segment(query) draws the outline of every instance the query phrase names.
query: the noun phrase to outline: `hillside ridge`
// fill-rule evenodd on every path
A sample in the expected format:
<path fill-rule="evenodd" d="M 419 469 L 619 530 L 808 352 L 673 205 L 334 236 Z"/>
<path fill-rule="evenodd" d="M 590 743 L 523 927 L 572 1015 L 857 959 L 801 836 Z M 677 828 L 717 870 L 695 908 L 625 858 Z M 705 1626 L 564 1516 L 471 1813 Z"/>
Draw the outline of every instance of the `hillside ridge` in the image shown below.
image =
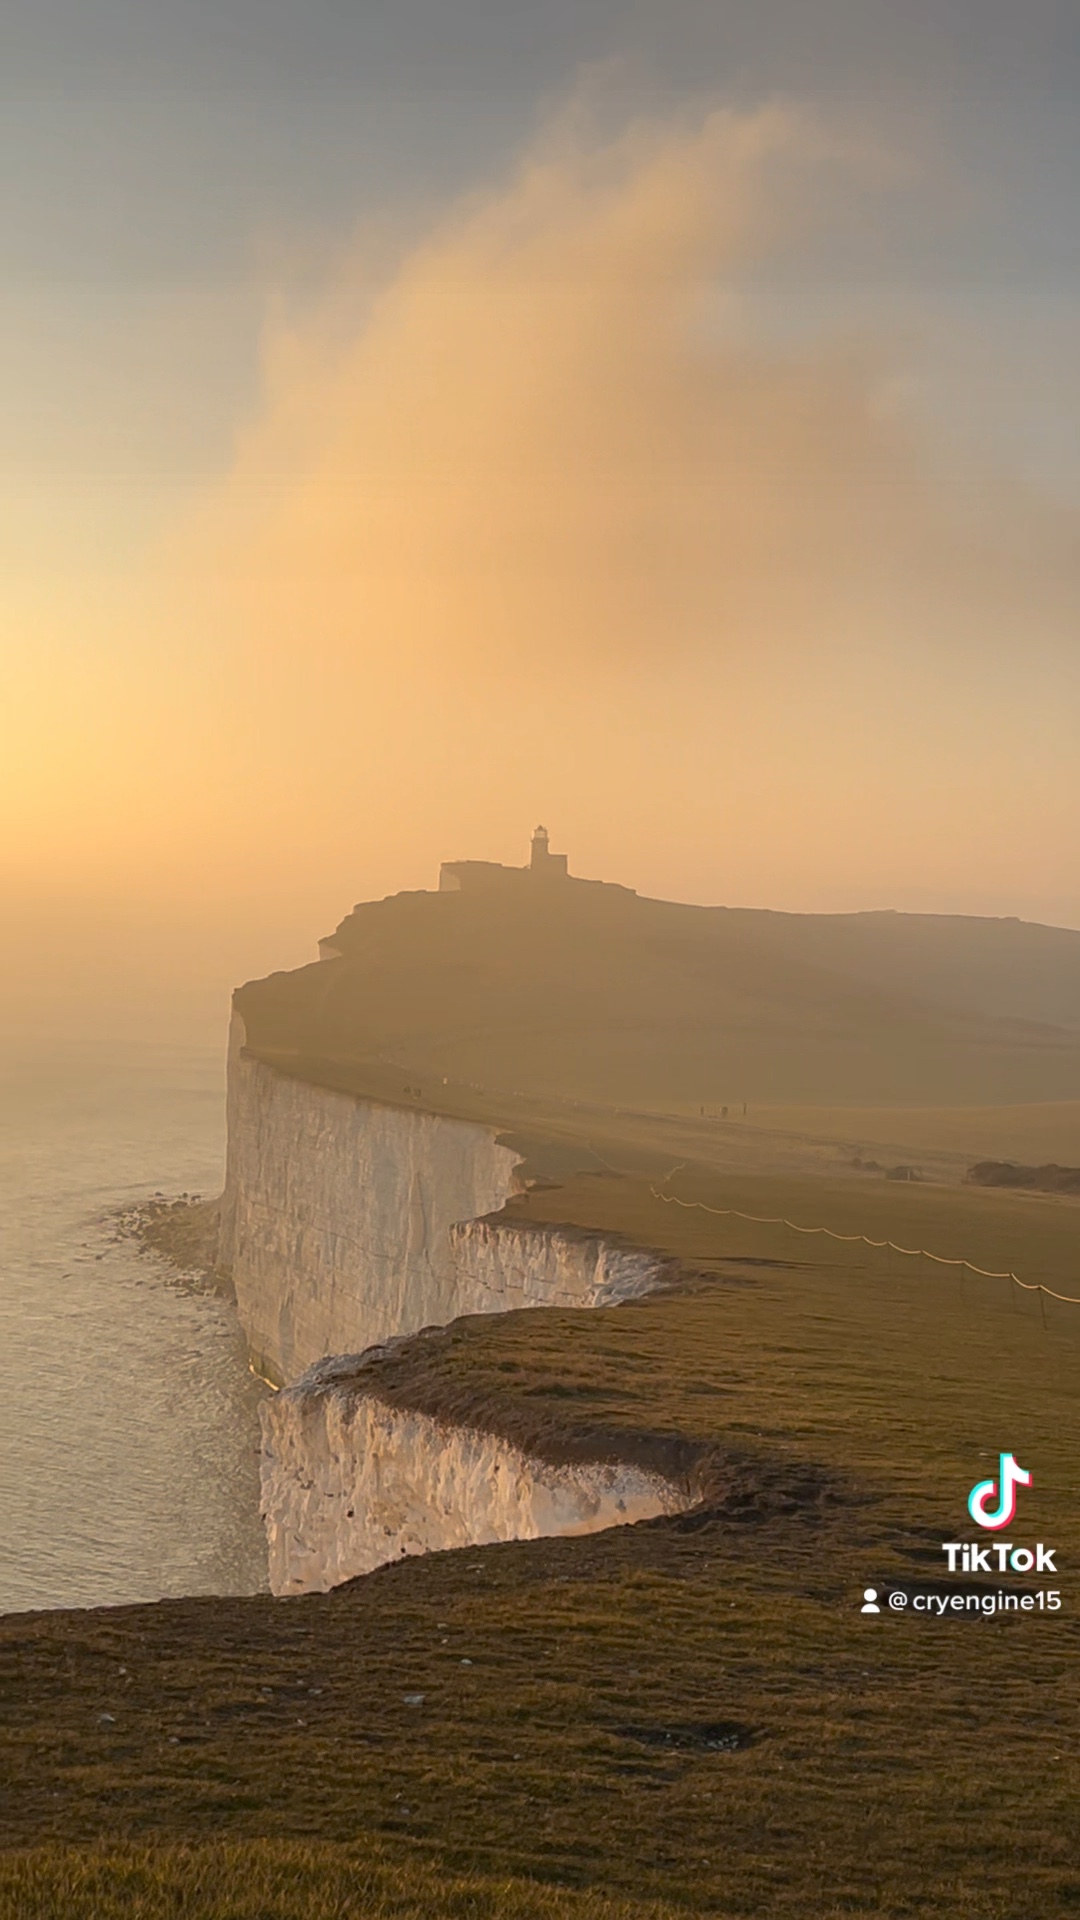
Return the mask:
<path fill-rule="evenodd" d="M 995 1103 L 1071 1099 L 1080 1094 L 1080 932 L 1012 920 L 900 914 L 802 915 L 763 909 L 700 906 L 650 899 L 622 887 L 571 878 L 536 885 L 528 869 L 498 869 L 507 879 L 472 891 L 406 892 L 356 906 L 323 945 L 320 962 L 241 987 L 235 1000 L 256 1053 L 332 1061 L 392 1061 L 420 1077 L 614 1104 L 646 1099 L 661 1103 L 762 1101 Z"/>

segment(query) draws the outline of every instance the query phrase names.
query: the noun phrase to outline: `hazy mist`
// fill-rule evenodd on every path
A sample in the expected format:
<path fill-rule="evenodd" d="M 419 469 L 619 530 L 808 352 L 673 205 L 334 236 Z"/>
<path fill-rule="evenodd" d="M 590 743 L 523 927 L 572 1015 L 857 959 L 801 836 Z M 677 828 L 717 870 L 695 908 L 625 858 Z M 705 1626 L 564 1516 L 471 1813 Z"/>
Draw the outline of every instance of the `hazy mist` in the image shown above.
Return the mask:
<path fill-rule="evenodd" d="M 921 160 L 853 115 L 775 101 L 738 111 L 718 105 L 614 121 L 602 76 L 589 82 L 496 178 L 427 212 L 366 219 L 350 243 L 278 254 L 255 384 L 226 462 L 125 550 L 35 556 L 5 587 L 7 745 L 2 776 L 14 991 L 46 1009 L 88 971 L 155 1006 L 177 980 L 208 1008 L 232 973 L 294 963 L 356 897 L 432 882 L 439 857 L 523 858 L 527 830 L 544 817 L 573 867 L 674 897 L 829 909 L 891 904 L 1080 921 L 1076 881 L 1077 511 L 1020 470 L 928 422 L 908 376 L 911 301 L 898 299 L 894 325 L 825 311 L 818 296 L 839 241 L 875 251 L 887 284 L 895 225 L 934 190 Z"/>

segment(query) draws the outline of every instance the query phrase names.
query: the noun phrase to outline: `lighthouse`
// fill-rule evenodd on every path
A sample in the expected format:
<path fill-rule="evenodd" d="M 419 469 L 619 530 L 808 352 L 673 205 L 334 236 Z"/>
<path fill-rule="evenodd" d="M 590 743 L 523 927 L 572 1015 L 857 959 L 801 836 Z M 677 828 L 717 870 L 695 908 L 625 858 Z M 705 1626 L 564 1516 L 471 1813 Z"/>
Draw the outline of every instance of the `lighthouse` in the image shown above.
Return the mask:
<path fill-rule="evenodd" d="M 566 878 L 568 874 L 568 856 L 564 854 L 553 854 L 550 850 L 548 830 L 542 825 L 538 825 L 534 832 L 531 843 L 530 872 L 545 878 Z"/>
<path fill-rule="evenodd" d="M 568 879 L 568 855 L 551 852 L 548 832 L 545 826 L 538 826 L 532 836 L 530 861 L 526 867 L 511 867 L 485 861 L 444 861 L 440 867 L 439 892 L 459 892 L 465 890 L 471 893 L 507 887 L 529 887 L 536 882 L 546 883 Z"/>

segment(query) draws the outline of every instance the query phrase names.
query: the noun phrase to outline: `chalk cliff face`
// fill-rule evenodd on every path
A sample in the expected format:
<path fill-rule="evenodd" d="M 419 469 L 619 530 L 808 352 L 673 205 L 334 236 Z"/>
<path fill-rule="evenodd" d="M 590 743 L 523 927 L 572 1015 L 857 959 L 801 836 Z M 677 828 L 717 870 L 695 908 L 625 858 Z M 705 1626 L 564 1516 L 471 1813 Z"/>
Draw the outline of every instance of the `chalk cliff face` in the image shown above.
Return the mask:
<path fill-rule="evenodd" d="M 586 1532 L 682 1509 L 690 1502 L 686 1489 L 632 1465 L 591 1462 L 557 1466 L 528 1456 L 501 1438 L 384 1403 L 362 1381 L 364 1351 L 461 1317 L 531 1307 L 591 1308 L 641 1296 L 663 1283 L 666 1267 L 659 1257 L 583 1230 L 504 1219 L 498 1214 L 517 1187 L 518 1157 L 486 1127 L 365 1100 L 290 1077 L 246 1054 L 243 1020 L 234 1013 L 229 1059 L 227 1175 L 221 1210 L 220 1263 L 230 1271 L 254 1366 L 275 1384 L 297 1382 L 263 1405 L 262 1489 L 273 1592 L 319 1591 L 404 1554 L 506 1539 Z"/>
<path fill-rule="evenodd" d="M 688 1509 L 696 1496 L 690 1487 L 632 1465 L 594 1461 L 557 1465 L 529 1456 L 501 1438 L 389 1405 L 364 1390 L 362 1357 L 353 1355 L 323 1362 L 263 1405 L 262 1508 L 268 1536 L 270 1585 L 276 1595 L 324 1590 L 403 1555 L 515 1539 L 582 1534 Z"/>
<path fill-rule="evenodd" d="M 595 1307 L 642 1296 L 654 1290 L 664 1280 L 664 1262 L 645 1250 L 620 1246 L 602 1236 L 560 1227 L 540 1227 L 528 1222 L 476 1219 L 458 1223 L 450 1229 L 451 1262 L 457 1278 L 459 1297 L 474 1303 L 458 1311 L 489 1312 L 536 1306 Z"/>
<path fill-rule="evenodd" d="M 276 1384 L 294 1379 L 315 1361 L 329 1354 L 354 1352 L 394 1336 L 488 1308 L 469 1295 L 466 1270 L 451 1252 L 450 1227 L 501 1208 L 512 1193 L 519 1157 L 482 1126 L 377 1104 L 296 1080 L 244 1055 L 244 1022 L 234 1013 L 229 1058 L 227 1178 L 222 1210 L 220 1263 L 231 1271 L 240 1318 L 256 1368 Z"/>

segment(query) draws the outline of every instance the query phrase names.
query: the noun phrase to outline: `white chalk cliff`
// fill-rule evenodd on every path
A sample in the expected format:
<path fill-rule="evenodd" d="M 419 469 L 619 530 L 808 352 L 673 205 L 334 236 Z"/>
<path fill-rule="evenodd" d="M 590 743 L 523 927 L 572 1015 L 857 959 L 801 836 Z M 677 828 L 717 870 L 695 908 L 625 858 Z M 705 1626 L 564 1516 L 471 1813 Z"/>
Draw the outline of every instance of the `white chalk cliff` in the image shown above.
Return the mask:
<path fill-rule="evenodd" d="M 277 1384 L 293 1380 L 320 1357 L 358 1350 L 483 1307 L 462 1293 L 463 1273 L 451 1255 L 450 1226 L 501 1208 L 514 1190 L 519 1155 L 497 1143 L 494 1129 L 366 1100 L 297 1080 L 244 1054 L 244 1022 L 234 1013 L 229 1056 L 227 1174 L 223 1200 L 220 1260 L 231 1273 L 240 1317 L 256 1369 Z"/>
<path fill-rule="evenodd" d="M 452 1269 L 456 1275 L 459 1299 L 470 1302 L 458 1312 L 491 1312 L 537 1306 L 591 1308 L 639 1297 L 655 1290 L 664 1276 L 663 1262 L 645 1250 L 620 1245 L 596 1233 L 519 1221 L 481 1218 L 458 1223 L 449 1230 Z"/>
<path fill-rule="evenodd" d="M 489 1127 L 384 1104 L 299 1080 L 245 1053 L 244 1021 L 234 1012 L 229 1051 L 227 1177 L 221 1212 L 220 1264 L 230 1272 L 254 1367 L 283 1391 L 264 1404 L 262 1484 L 274 1592 L 317 1591 L 404 1554 L 489 1541 L 588 1531 L 685 1507 L 685 1490 L 628 1466 L 593 1463 L 557 1467 L 529 1458 L 493 1435 L 438 1424 L 422 1414 L 391 1409 L 353 1383 L 358 1354 L 391 1340 L 468 1315 L 544 1306 L 591 1308 L 639 1297 L 660 1286 L 666 1269 L 659 1257 L 581 1230 L 495 1217 L 518 1188 L 519 1157 Z"/>
<path fill-rule="evenodd" d="M 295 1384 L 267 1401 L 263 1406 L 262 1509 L 268 1537 L 270 1586 L 277 1595 L 325 1590 L 404 1555 L 553 1535 L 577 1535 L 685 1510 L 696 1497 L 688 1486 L 628 1464 L 591 1461 L 555 1464 L 528 1455 L 500 1437 L 385 1404 L 364 1388 L 359 1355 L 322 1362 Z"/>

